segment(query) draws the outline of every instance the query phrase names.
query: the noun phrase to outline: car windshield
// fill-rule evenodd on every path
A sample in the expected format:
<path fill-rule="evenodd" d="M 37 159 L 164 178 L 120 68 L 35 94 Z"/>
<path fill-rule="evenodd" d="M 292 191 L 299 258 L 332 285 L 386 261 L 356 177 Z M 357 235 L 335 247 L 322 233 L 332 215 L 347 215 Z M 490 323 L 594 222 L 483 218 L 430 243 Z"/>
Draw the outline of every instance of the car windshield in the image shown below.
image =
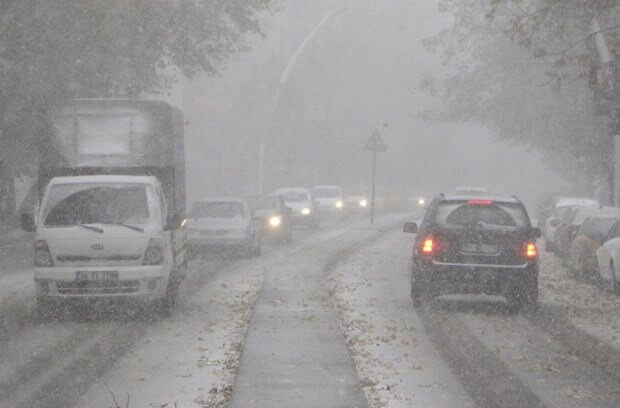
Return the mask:
<path fill-rule="evenodd" d="M 206 202 L 200 202 L 196 203 L 190 212 L 188 217 L 197 219 L 202 218 L 245 218 L 244 205 L 240 202 L 227 202 L 229 201 L 215 202 L 208 201 Z"/>
<path fill-rule="evenodd" d="M 438 205 L 435 221 L 437 225 L 449 227 L 500 227 L 517 228 L 529 226 L 529 221 L 526 213 L 522 207 L 516 204 L 508 203 L 496 202 L 490 205 L 472 205 L 467 202 L 445 202 Z"/>
<path fill-rule="evenodd" d="M 295 202 L 299 203 L 308 202 L 309 200 L 308 194 L 304 192 L 288 191 L 280 194 L 286 202 Z"/>
<path fill-rule="evenodd" d="M 262 196 L 258 197 L 255 204 L 255 208 L 259 210 L 273 210 L 278 208 L 278 198 L 276 197 L 265 196 Z"/>
<path fill-rule="evenodd" d="M 150 216 L 147 195 L 147 185 L 142 184 L 112 183 L 91 183 L 83 184 L 57 184 L 50 186 L 42 213 L 44 226 L 53 227 L 68 226 L 78 224 L 93 224 L 97 223 L 114 224 L 148 224 Z"/>
<path fill-rule="evenodd" d="M 613 227 L 619 219 L 617 218 L 592 218 L 583 223 L 583 229 L 582 233 L 589 235 L 594 235 L 604 237 L 608 236 L 611 231 Z"/>
<path fill-rule="evenodd" d="M 330 188 L 324 187 L 326 188 L 315 188 L 313 191 L 316 198 L 340 198 L 341 196 L 340 189 L 336 188 Z"/>

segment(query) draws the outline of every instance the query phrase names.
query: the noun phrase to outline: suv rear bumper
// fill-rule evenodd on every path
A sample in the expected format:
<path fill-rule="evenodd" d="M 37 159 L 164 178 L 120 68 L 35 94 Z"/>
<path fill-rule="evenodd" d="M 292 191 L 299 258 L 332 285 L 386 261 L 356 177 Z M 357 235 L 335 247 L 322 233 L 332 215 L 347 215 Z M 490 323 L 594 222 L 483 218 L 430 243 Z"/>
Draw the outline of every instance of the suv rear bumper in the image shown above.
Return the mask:
<path fill-rule="evenodd" d="M 434 295 L 464 293 L 483 293 L 493 295 L 505 295 L 512 292 L 520 291 L 534 281 L 537 281 L 538 273 L 538 265 L 535 261 L 517 265 L 459 264 L 433 261 L 414 266 L 414 278 L 425 280 L 425 285 Z"/>

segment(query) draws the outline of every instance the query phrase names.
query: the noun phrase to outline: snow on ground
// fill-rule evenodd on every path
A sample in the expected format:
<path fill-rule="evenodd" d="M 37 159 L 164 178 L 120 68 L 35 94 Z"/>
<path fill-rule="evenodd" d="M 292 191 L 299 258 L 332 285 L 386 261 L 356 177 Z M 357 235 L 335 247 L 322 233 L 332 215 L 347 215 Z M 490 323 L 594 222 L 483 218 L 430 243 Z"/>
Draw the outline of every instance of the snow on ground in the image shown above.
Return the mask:
<path fill-rule="evenodd" d="M 234 382 L 248 324 L 263 277 L 263 262 L 242 262 L 221 271 L 188 300 L 180 304 L 172 317 L 152 325 L 131 351 L 100 379 L 81 399 L 75 406 L 82 407 L 103 407 L 114 406 L 112 393 L 121 407 L 129 397 L 129 407 L 221 407 L 227 402 Z"/>
<path fill-rule="evenodd" d="M 577 281 L 562 264 L 561 260 L 551 253 L 543 252 L 541 256 L 541 260 L 539 280 L 540 296 L 541 301 L 560 306 L 565 309 L 571 322 L 591 335 L 620 350 L 620 296 L 613 294 L 596 284 Z"/>
<path fill-rule="evenodd" d="M 338 312 L 347 344 L 351 350 L 364 391 L 372 407 L 406 407 L 417 406 L 429 408 L 450 407 L 470 407 L 474 405 L 465 391 L 454 377 L 426 335 L 410 299 L 409 286 L 409 263 L 412 239 L 401 232 L 392 232 L 369 247 L 356 251 L 345 261 L 330 271 L 328 283 L 333 302 Z"/>

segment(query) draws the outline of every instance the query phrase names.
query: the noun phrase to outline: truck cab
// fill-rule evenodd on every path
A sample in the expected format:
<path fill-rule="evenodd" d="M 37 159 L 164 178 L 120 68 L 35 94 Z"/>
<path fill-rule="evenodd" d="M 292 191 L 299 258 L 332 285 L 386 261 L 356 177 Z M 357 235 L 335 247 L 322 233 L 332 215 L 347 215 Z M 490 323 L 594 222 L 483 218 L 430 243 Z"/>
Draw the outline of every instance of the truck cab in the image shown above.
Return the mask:
<path fill-rule="evenodd" d="M 37 300 L 42 304 L 58 299 L 126 296 L 148 301 L 156 301 L 170 297 L 169 289 L 171 282 L 181 277 L 175 275 L 179 269 L 175 268 L 171 234 L 174 228 L 166 224 L 167 212 L 160 182 L 153 176 L 121 176 L 97 175 L 95 176 L 57 177 L 52 179 L 46 188 L 36 225 L 35 246 L 35 277 Z"/>

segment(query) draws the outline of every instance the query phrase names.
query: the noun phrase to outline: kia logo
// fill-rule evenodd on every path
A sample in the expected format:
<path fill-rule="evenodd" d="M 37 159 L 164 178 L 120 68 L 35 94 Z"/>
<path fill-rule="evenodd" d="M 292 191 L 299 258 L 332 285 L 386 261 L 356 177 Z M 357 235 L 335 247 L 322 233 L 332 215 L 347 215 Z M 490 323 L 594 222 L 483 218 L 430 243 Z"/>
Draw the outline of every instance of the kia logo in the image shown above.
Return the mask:
<path fill-rule="evenodd" d="M 104 245 L 99 243 L 98 243 L 91 245 L 91 248 L 96 251 L 102 250 L 104 249 Z"/>

